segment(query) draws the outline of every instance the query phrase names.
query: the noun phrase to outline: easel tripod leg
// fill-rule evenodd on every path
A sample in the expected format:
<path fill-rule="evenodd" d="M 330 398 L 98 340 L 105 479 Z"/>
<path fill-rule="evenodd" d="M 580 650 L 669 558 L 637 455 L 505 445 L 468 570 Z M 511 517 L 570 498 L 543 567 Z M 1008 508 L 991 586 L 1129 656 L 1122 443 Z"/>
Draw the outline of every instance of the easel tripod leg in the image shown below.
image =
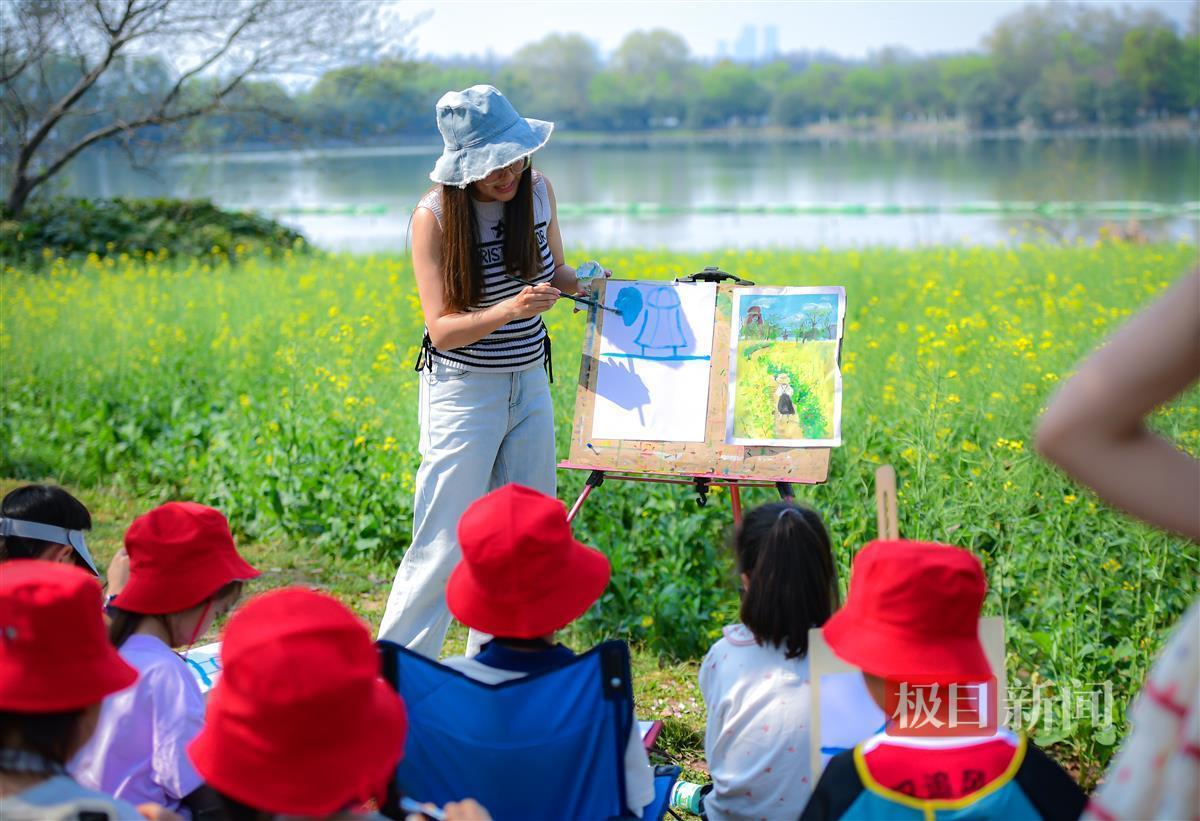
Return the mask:
<path fill-rule="evenodd" d="M 729 488 L 733 517 L 735 525 L 740 525 L 742 517 L 742 507 L 740 495 L 740 487 L 734 482 L 730 482 Z"/>

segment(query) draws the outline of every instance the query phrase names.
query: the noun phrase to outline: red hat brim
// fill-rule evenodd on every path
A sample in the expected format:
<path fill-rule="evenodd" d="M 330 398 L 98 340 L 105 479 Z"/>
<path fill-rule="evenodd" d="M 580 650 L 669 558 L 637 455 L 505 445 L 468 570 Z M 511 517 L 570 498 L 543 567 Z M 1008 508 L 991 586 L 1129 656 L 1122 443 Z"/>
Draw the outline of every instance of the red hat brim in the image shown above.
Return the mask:
<path fill-rule="evenodd" d="M 91 657 L 74 657 L 61 664 L 52 664 L 47 660 L 35 667 L 23 665 L 13 666 L 0 664 L 0 710 L 25 713 L 54 713 L 81 709 L 103 701 L 105 697 L 130 687 L 135 683 L 139 675 L 136 669 L 127 663 L 110 644 L 102 648 L 94 648 Z"/>
<path fill-rule="evenodd" d="M 446 601 L 451 612 L 463 625 L 497 636 L 512 638 L 536 638 L 550 634 L 564 627 L 587 611 L 601 596 L 610 579 L 611 569 L 608 559 L 599 551 L 572 539 L 564 561 L 555 566 L 554 578 L 545 580 L 545 593 L 514 599 L 510 591 L 499 591 L 485 578 L 476 577 L 469 562 L 460 561 L 451 574 L 446 589 Z"/>
<path fill-rule="evenodd" d="M 839 658 L 869 674 L 893 680 L 915 679 L 965 683 L 987 681 L 994 676 L 977 632 L 971 636 L 940 636 L 925 642 L 908 632 L 891 631 L 879 623 L 856 619 L 848 608 L 835 612 L 822 628 L 822 634 L 829 647 Z"/>
<path fill-rule="evenodd" d="M 255 727 L 247 726 L 221 708 L 226 694 L 220 681 L 212 692 L 205 726 L 186 750 L 198 773 L 215 789 L 255 809 L 275 814 L 323 817 L 346 807 L 347 803 L 366 799 L 387 782 L 401 760 L 407 731 L 407 717 L 403 700 L 383 679 L 373 681 L 370 697 L 359 705 L 358 720 L 341 723 L 332 737 L 327 728 L 314 729 L 313 742 L 301 750 L 281 749 Z M 321 716 L 312 716 L 314 727 L 322 724 Z"/>
<path fill-rule="evenodd" d="M 168 580 L 159 575 L 149 577 L 134 573 L 112 603 L 117 607 L 128 612 L 149 615 L 159 615 L 179 612 L 194 607 L 215 594 L 225 585 L 235 581 L 247 581 L 258 577 L 261 573 L 236 553 L 221 557 L 220 563 L 207 564 L 198 570 L 182 568 Z"/>

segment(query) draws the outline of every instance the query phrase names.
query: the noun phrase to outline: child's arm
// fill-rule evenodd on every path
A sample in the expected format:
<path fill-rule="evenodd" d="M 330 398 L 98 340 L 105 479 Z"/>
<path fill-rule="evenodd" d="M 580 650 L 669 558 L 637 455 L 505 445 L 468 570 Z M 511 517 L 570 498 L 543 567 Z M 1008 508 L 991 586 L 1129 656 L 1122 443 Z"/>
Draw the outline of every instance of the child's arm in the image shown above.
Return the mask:
<path fill-rule="evenodd" d="M 1200 268 L 1184 277 L 1165 296 L 1140 313 L 1083 362 L 1076 374 L 1065 382 L 1038 423 L 1036 439 L 1041 454 L 1110 503 L 1143 520 L 1200 542 L 1200 514 L 1195 501 L 1200 497 L 1200 463 L 1145 426 L 1145 419 L 1155 408 L 1174 398 L 1200 377 Z"/>

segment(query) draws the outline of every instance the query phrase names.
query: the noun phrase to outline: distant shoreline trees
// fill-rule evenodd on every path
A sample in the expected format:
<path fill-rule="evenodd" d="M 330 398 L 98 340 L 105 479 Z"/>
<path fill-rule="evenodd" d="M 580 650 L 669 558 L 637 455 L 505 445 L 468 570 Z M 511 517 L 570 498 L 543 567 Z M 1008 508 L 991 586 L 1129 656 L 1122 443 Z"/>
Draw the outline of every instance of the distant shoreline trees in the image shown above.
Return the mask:
<path fill-rule="evenodd" d="M 437 139 L 430 112 L 442 92 L 484 81 L 498 86 L 522 112 L 557 122 L 562 129 L 596 132 L 648 132 L 735 126 L 797 128 L 816 123 L 870 121 L 890 123 L 957 121 L 972 129 L 1004 129 L 1026 124 L 1039 128 L 1122 127 L 1174 117 L 1200 117 L 1200 2 L 1186 33 L 1154 10 L 1054 4 L 1024 6 L 997 24 L 978 52 L 922 57 L 892 47 L 861 61 L 842 60 L 833 55 L 791 54 L 760 65 L 696 60 L 679 34 L 663 30 L 632 32 L 606 63 L 595 46 L 581 34 L 552 34 L 523 48 L 506 61 L 464 60 L 431 62 L 401 60 L 329 70 L 310 88 L 288 96 L 279 85 L 248 86 L 245 93 L 290 100 L 292 116 L 307 139 L 326 137 L 350 141 Z M 226 144 L 265 142 L 277 136 L 266 119 L 221 118 L 221 141 Z"/>
<path fill-rule="evenodd" d="M 19 0 L 4 6 L 4 49 L 0 49 L 1 181 L 8 192 L 9 210 L 80 151 L 103 138 L 164 147 L 237 148 L 289 145 L 376 144 L 437 140 L 432 106 L 444 91 L 483 82 L 495 84 L 528 115 L 555 120 L 563 130 L 609 133 L 655 133 L 728 127 L 794 129 L 820 124 L 960 123 L 971 129 L 1126 127 L 1180 116 L 1200 121 L 1200 0 L 1196 0 L 1186 33 L 1154 10 L 1049 3 L 1022 7 L 998 23 L 978 52 L 922 57 L 891 47 L 857 62 L 826 54 L 790 54 L 759 65 L 695 59 L 681 36 L 665 30 L 633 31 L 606 62 L 593 43 L 580 34 L 552 34 L 519 50 L 511 59 L 419 61 L 387 56 L 377 49 L 325 48 L 313 34 L 331 25 L 296 26 L 323 6 L 278 0 L 237 0 L 237 8 L 259 27 L 268 10 L 288 22 L 266 34 L 236 29 L 236 19 L 209 33 L 217 58 L 235 58 L 227 71 L 175 68 L 164 43 L 201 35 L 202 15 L 171 18 L 176 9 L 195 10 L 195 0 L 69 0 L 80 14 L 66 15 L 67 6 Z M 163 18 L 159 48 L 120 51 L 126 42 L 104 27 L 130 8 Z M 281 82 L 265 69 L 280 56 L 312 63 L 324 48 L 316 81 L 306 86 Z M 370 4 L 336 3 L 333 23 L 369 19 Z M 343 45 L 385 38 L 382 29 L 351 25 Z M 66 26 L 88 26 L 88 13 L 96 17 L 91 37 L 71 37 Z M 221 33 L 235 32 L 236 47 L 221 52 Z"/>

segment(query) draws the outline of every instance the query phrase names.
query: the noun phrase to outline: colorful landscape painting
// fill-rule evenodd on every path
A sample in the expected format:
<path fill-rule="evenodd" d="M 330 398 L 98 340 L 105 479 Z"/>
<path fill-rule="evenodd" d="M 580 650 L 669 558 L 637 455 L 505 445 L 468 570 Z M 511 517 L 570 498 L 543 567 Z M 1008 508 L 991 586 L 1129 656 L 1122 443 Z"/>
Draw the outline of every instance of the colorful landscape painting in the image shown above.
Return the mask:
<path fill-rule="evenodd" d="M 729 397 L 727 416 L 727 439 L 730 443 L 787 446 L 840 446 L 841 378 L 838 361 L 845 309 L 842 287 L 798 287 L 794 288 L 751 288 L 734 291 L 730 344 Z"/>

